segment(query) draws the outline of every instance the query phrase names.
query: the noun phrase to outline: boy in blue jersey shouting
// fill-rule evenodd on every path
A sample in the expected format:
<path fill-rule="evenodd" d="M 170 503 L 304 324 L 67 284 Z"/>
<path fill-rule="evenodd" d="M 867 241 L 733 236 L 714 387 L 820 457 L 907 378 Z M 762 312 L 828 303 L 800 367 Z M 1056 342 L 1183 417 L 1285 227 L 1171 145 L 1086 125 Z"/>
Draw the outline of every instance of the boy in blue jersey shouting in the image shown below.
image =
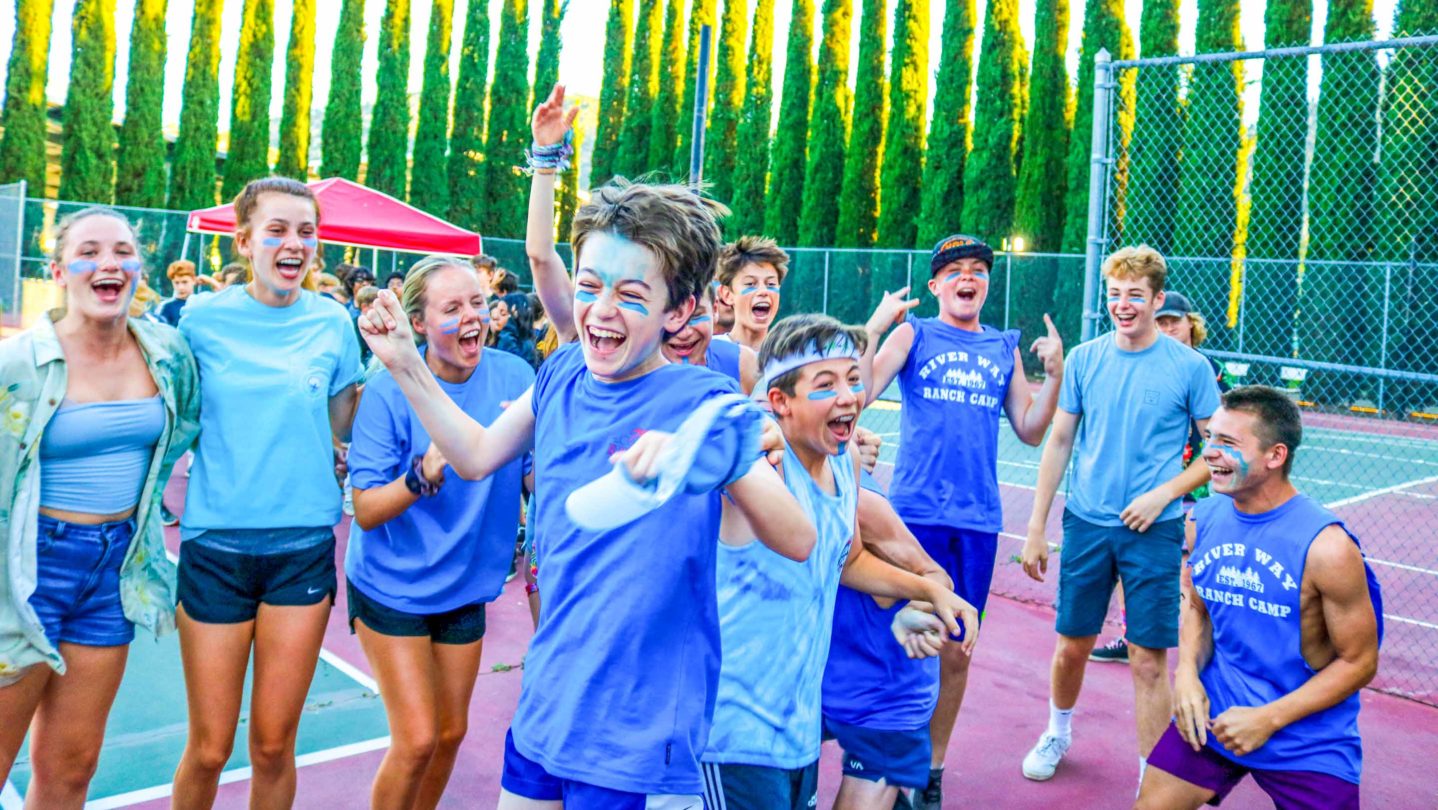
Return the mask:
<path fill-rule="evenodd" d="M 933 580 L 896 568 L 865 550 L 856 521 L 859 469 L 857 454 L 850 451 L 863 396 L 859 365 L 867 337 L 859 327 L 848 327 L 827 316 L 806 314 L 783 319 L 767 336 L 759 354 L 763 375 L 754 396 L 766 398 L 784 436 L 783 480 L 817 528 L 817 540 L 808 560 L 795 562 L 754 541 L 754 534 L 737 513 L 724 526 L 718 564 L 719 611 L 723 657 L 712 732 L 702 757 L 710 807 L 806 808 L 815 806 L 822 727 L 821 688 L 839 583 L 882 597 L 917 600 L 932 606 L 940 620 L 932 629 L 965 630 L 964 652 L 971 651 L 977 639 L 978 615 L 973 607 Z M 899 633 L 909 644 L 922 643 L 926 635 L 922 631 Z"/>
<path fill-rule="evenodd" d="M 1174 677 L 1174 719 L 1152 750 L 1137 808 L 1196 808 L 1222 800 L 1247 774 L 1282 808 L 1358 808 L 1362 758 L 1358 691 L 1376 675 L 1382 631 L 1381 594 L 1356 540 L 1335 514 L 1296 490 L 1288 477 L 1303 433 L 1299 411 L 1283 392 L 1262 386 L 1247 386 L 1228 391 L 1208 424 L 1203 460 L 1210 472 L 1213 496 L 1199 501 L 1192 512 L 1198 538 L 1190 561 L 1193 589 L 1181 627 L 1179 661 Z"/>
<path fill-rule="evenodd" d="M 900 442 L 890 494 L 891 503 L 915 537 L 952 578 L 955 591 L 982 612 L 985 608 L 1003 522 L 997 475 L 999 421 L 1006 415 L 1021 442 L 1038 446 L 1054 415 L 1063 368 L 1063 345 L 1047 315 L 1048 334 L 1033 341 L 1030 348 L 1041 359 L 1047 379 L 1036 394 L 1026 382 L 1019 348 L 1020 334 L 980 324 L 979 317 L 988 292 L 993 250 L 976 237 L 957 234 L 940 241 L 932 250 L 929 290 L 938 300 L 940 317 L 928 319 L 907 316 L 918 301 L 904 299 L 907 289 L 886 296 L 866 325 L 872 347 L 893 323 L 900 322 L 874 356 L 866 385 L 867 402 L 875 401 L 897 376 L 902 390 Z M 945 645 L 941 666 L 941 694 L 931 719 L 932 769 L 930 783 L 920 797 L 919 807 L 940 807 L 944 757 L 965 692 L 970 659 L 957 645 Z"/>
<path fill-rule="evenodd" d="M 387 290 L 361 323 L 365 338 L 390 371 L 440 452 L 461 478 L 481 479 L 533 446 L 537 502 L 529 519 L 542 547 L 544 590 L 541 621 L 528 651 L 520 700 L 506 744 L 500 808 L 700 808 L 702 785 L 698 757 L 705 744 L 717 686 L 720 654 L 715 575 L 721 509 L 737 509 L 765 545 L 790 559 L 805 560 L 814 544 L 815 530 L 774 469 L 743 442 L 731 442 L 731 456 L 694 466 L 710 478 L 707 484 L 685 477 L 675 495 L 625 524 L 606 529 L 583 528 L 565 506 L 566 495 L 608 474 L 617 461 L 634 481 L 648 481 L 684 419 L 716 397 L 736 392 L 731 381 L 701 368 L 667 363 L 659 351 L 665 333 L 680 330 L 693 313 L 694 292 L 710 281 L 721 241 L 717 219 L 724 209 L 680 187 L 621 183 L 597 189 L 576 216 L 573 232 L 578 281 L 569 307 L 580 339 L 557 350 L 540 369 L 535 385 L 486 429 L 467 416 L 443 393 L 423 364 L 398 304 Z M 537 176 L 557 170 L 551 162 L 534 160 Z M 635 599 L 635 583 L 643 583 L 643 598 Z"/>

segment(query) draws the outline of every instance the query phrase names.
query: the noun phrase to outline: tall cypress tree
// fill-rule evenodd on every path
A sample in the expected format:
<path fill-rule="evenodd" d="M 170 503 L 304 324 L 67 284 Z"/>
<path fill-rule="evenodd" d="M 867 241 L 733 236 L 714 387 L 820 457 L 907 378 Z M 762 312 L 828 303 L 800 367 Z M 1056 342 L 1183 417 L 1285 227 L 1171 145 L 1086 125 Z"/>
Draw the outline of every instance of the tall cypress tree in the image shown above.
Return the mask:
<path fill-rule="evenodd" d="M 485 231 L 497 236 L 518 237 L 523 235 L 527 214 L 524 204 L 515 202 L 525 200 L 525 178 L 514 169 L 524 164 L 524 151 L 530 142 L 530 102 L 528 42 L 528 0 L 503 0 L 493 82 L 490 89 L 490 99 L 501 100 L 492 107 L 486 144 Z"/>
<path fill-rule="evenodd" d="M 1237 204 L 1236 187 L 1243 133 L 1242 114 L 1242 62 L 1196 64 L 1189 86 L 1189 117 L 1185 133 L 1183 166 L 1175 215 L 1174 252 L 1179 257 L 1232 257 L 1237 239 Z M 1197 281 L 1186 291 L 1195 308 L 1209 319 L 1209 343 L 1217 349 L 1229 349 L 1227 319 L 1230 283 L 1227 265 L 1210 262 L 1192 266 Z M 1237 0 L 1200 0 L 1194 47 L 1200 53 L 1241 50 Z M 1179 261 L 1174 269 L 1185 270 Z"/>
<path fill-rule="evenodd" d="M 1251 184 L 1246 249 L 1247 261 L 1244 288 L 1245 313 L 1243 353 L 1287 357 L 1293 353 L 1293 320 L 1297 305 L 1298 263 L 1303 224 L 1303 189 L 1308 118 L 1307 83 L 1307 58 L 1269 58 L 1264 65 Z M 1312 0 L 1273 0 L 1265 11 L 1265 48 L 1307 45 L 1312 25 Z"/>
<path fill-rule="evenodd" d="M 556 203 L 558 235 L 560 240 L 569 240 L 572 232 L 573 222 L 578 209 L 578 187 L 580 178 L 578 160 L 577 156 L 581 153 L 585 138 L 584 131 L 576 119 L 572 144 L 576 158 L 572 158 L 572 167 L 560 177 Z"/>
<path fill-rule="evenodd" d="M 1366 275 L 1360 266 L 1330 262 L 1366 262 L 1372 259 L 1375 167 L 1376 111 L 1381 77 L 1373 50 L 1324 55 L 1309 185 L 1309 237 L 1301 304 L 1303 315 L 1296 326 L 1302 357 L 1357 366 L 1378 360 L 1367 353 L 1379 345 L 1383 281 Z M 1325 28 L 1325 43 L 1369 40 L 1373 37 L 1372 0 L 1330 0 Z M 1304 388 L 1305 397 L 1320 402 L 1346 403 L 1354 393 L 1351 382 L 1338 374 L 1312 374 Z"/>
<path fill-rule="evenodd" d="M 680 108 L 683 98 L 686 56 L 683 0 L 669 0 L 665 23 L 662 56 L 658 64 L 660 78 L 658 91 L 651 113 L 649 154 L 645 163 L 651 169 L 668 170 L 679 141 L 679 132 L 682 123 L 686 123 Z"/>
<path fill-rule="evenodd" d="M 937 81 L 934 112 L 930 125 L 922 191 L 917 247 L 926 247 L 967 224 L 960 221 L 965 199 L 965 171 L 968 158 L 976 10 L 974 0 L 951 0 L 947 3 L 942 33 L 941 59 Z"/>
<path fill-rule="evenodd" d="M 448 211 L 449 191 L 445 168 L 448 139 L 451 81 L 449 72 L 450 50 L 453 16 L 453 0 L 434 0 L 432 4 L 417 127 L 409 192 L 409 201 L 418 208 L 440 215 Z"/>
<path fill-rule="evenodd" d="M 1065 171 L 1072 98 L 1065 61 L 1069 23 L 1067 0 L 1039 0 L 1035 13 L 1035 45 L 1027 114 L 1023 129 L 1023 152 L 1017 187 L 1013 231 L 1026 242 L 1029 251 L 1056 252 L 1061 248 L 1066 175 Z M 1011 283 L 1016 292 L 1017 326 L 1025 336 L 1034 337 L 1044 334 L 1043 313 L 1051 312 L 1059 262 L 1050 258 L 1024 260 L 1023 270 Z M 1026 353 L 1025 359 L 1037 365 L 1037 359 Z"/>
<path fill-rule="evenodd" d="M 880 247 L 909 248 L 916 243 L 924 153 L 923 132 L 927 91 L 929 0 L 899 0 L 895 15 L 896 20 L 889 87 L 889 114 L 885 136 L 877 242 Z"/>
<path fill-rule="evenodd" d="M 342 177 L 353 181 L 358 179 L 363 143 L 361 94 L 363 49 L 366 38 L 364 23 L 364 0 L 343 0 L 337 31 L 333 41 L 330 86 L 322 127 L 322 164 L 320 172 L 321 177 Z"/>
<path fill-rule="evenodd" d="M 769 146 L 772 110 L 772 58 L 774 31 L 773 20 L 774 0 L 758 0 L 755 11 L 749 55 L 744 107 L 738 127 L 733 196 L 730 204 L 733 214 L 726 222 L 726 231 L 731 237 L 761 233 L 764 223 L 764 203 L 768 171 Z"/>
<path fill-rule="evenodd" d="M 1135 129 L 1142 135 L 1131 142 L 1129 154 L 1129 183 L 1122 226 L 1125 242 L 1149 244 L 1165 254 L 1171 253 L 1174 222 L 1173 200 L 1178 189 L 1184 123 L 1179 96 L 1183 70 L 1179 65 L 1171 68 L 1147 68 L 1137 71 L 1136 88 Z M 1143 0 L 1140 35 L 1141 53 L 1144 58 L 1170 56 L 1178 54 L 1179 0 Z M 1307 105 L 1305 101 L 1300 104 L 1300 114 L 1306 116 Z"/>
<path fill-rule="evenodd" d="M 468 2 L 455 93 L 455 100 L 448 161 L 449 203 L 449 220 L 464 227 L 474 229 L 481 225 L 483 218 L 484 163 L 483 159 L 489 54 L 490 28 L 487 2 Z"/>
<path fill-rule="evenodd" d="M 799 218 L 803 203 L 803 189 L 813 89 L 812 38 L 814 14 L 814 0 L 793 0 L 778 127 L 772 145 L 770 189 L 766 199 L 765 232 L 782 244 L 791 245 L 797 243 Z"/>
<path fill-rule="evenodd" d="M 8 64 L 4 110 L 0 122 L 4 132 L 0 144 L 0 182 L 6 183 L 24 180 L 27 184 L 27 195 L 44 198 L 46 192 L 45 169 L 46 108 L 45 89 L 48 73 L 48 60 L 53 0 L 17 0 L 15 30 Z"/>
<path fill-rule="evenodd" d="M 163 207 L 165 195 L 165 144 L 162 128 L 165 53 L 167 43 L 164 30 L 167 0 L 136 0 L 132 28 L 126 87 L 126 113 L 120 136 L 117 165 L 115 199 L 117 204 L 153 208 Z"/>
<path fill-rule="evenodd" d="M 853 123 L 845 157 L 835 241 L 838 247 L 869 248 L 875 243 L 878 215 L 878 179 L 883 147 L 883 134 L 887 119 L 887 82 L 884 65 L 887 21 L 885 0 L 863 0 L 854 109 L 861 112 Z"/>
<path fill-rule="evenodd" d="M 595 140 L 591 156 L 590 187 L 599 187 L 618 173 L 621 136 L 624 130 L 631 72 L 631 52 L 634 18 L 634 0 L 611 0 L 606 30 L 602 83 Z"/>
<path fill-rule="evenodd" d="M 717 34 L 717 0 L 693 0 L 690 11 L 684 91 L 676 124 L 677 145 L 671 171 L 674 178 L 689 179 L 693 135 L 692 119 L 697 87 L 700 33 L 704 24 L 711 27 L 711 47 L 707 73 L 708 89 L 706 112 L 706 128 L 708 123 L 708 109 L 712 108 L 715 91 L 714 82 L 714 51 Z M 706 149 L 715 146 L 706 142 Z"/>
<path fill-rule="evenodd" d="M 804 181 L 804 191 L 799 230 L 799 244 L 825 246 L 835 244 L 839 213 L 839 192 L 842 187 L 847 139 L 850 127 L 851 99 L 848 83 L 850 39 L 852 24 L 852 0 L 826 0 L 824 10 L 824 28 L 818 67 L 818 81 L 809 130 L 809 152 Z"/>
<path fill-rule="evenodd" d="M 1089 0 L 1086 4 L 1076 91 L 1076 102 L 1067 158 L 1063 248 L 1064 253 L 1084 253 L 1087 244 L 1090 164 L 1091 160 L 1094 90 L 1094 59 L 1099 51 L 1106 49 L 1113 60 L 1126 60 L 1134 57 L 1132 38 L 1124 16 L 1124 0 Z M 1071 302 L 1083 302 L 1083 268 L 1064 265 L 1055 284 L 1055 301 L 1067 305 L 1055 308 L 1054 321 L 1066 344 L 1075 346 L 1080 338 L 1083 307 Z M 1133 71 L 1126 71 L 1118 77 L 1114 109 L 1120 111 L 1116 121 L 1115 140 L 1125 145 L 1129 142 L 1133 115 L 1122 113 L 1133 109 Z"/>
<path fill-rule="evenodd" d="M 365 185 L 396 197 L 404 197 L 406 185 L 410 112 L 408 88 L 410 61 L 410 29 L 411 13 L 410 0 L 386 0 L 385 12 L 382 17 L 378 47 L 379 64 L 376 100 L 372 111 L 367 149 Z"/>
<path fill-rule="evenodd" d="M 233 87 L 228 146 L 223 172 L 222 197 L 232 198 L 250 181 L 268 174 L 269 168 L 271 79 L 274 51 L 273 0 L 243 0 L 242 25 Z"/>
<path fill-rule="evenodd" d="M 71 70 L 64 113 L 64 129 L 62 153 L 62 170 L 59 192 L 60 199 L 108 204 L 113 200 L 115 167 L 112 93 L 115 57 L 114 0 L 78 0 L 74 9 Z"/>
<path fill-rule="evenodd" d="M 558 80 L 562 42 L 560 31 L 568 6 L 568 0 L 543 0 L 540 46 L 536 59 L 535 102 L 537 107 L 539 97 L 546 97 Z M 574 213 L 577 209 L 577 199 L 579 172 L 579 159 L 582 143 L 581 132 L 576 121 L 572 146 L 575 155 L 570 159 L 571 168 L 557 177 L 555 206 L 562 240 L 567 237 Z"/>
<path fill-rule="evenodd" d="M 736 165 L 738 124 L 742 119 L 745 97 L 745 34 L 748 29 L 747 9 L 749 0 L 725 0 L 722 21 L 722 31 L 717 50 L 717 65 L 712 120 L 707 129 L 704 160 L 704 178 L 716 200 L 733 200 Z"/>
<path fill-rule="evenodd" d="M 663 0 L 640 0 L 639 23 L 634 45 L 634 52 L 623 128 L 621 133 L 616 173 L 633 177 L 643 174 L 649 167 L 652 109 L 659 90 L 661 51 L 663 44 Z"/>
<path fill-rule="evenodd" d="M 1009 235 L 1012 227 L 1017 179 L 1016 165 L 1022 122 L 1020 115 L 1024 105 L 1023 88 L 1026 66 L 1021 60 L 1024 49 L 1018 23 L 1017 0 L 989 0 L 986 13 L 985 30 L 978 72 L 973 155 L 967 162 L 964 183 L 965 189 L 962 219 L 965 229 L 996 244 Z M 996 285 L 1002 286 L 1002 278 L 995 278 Z"/>
<path fill-rule="evenodd" d="M 312 81 L 314 68 L 315 28 L 315 0 L 293 0 L 292 21 L 286 57 L 286 77 L 279 137 L 279 152 L 275 168 L 275 174 L 293 177 L 302 181 L 307 180 L 311 122 Z"/>
<path fill-rule="evenodd" d="M 219 103 L 218 70 L 220 49 L 219 37 L 223 0 L 196 0 L 192 19 L 183 92 L 179 132 L 172 159 L 169 191 L 166 206 L 171 209 L 186 210 L 214 205 L 216 200 L 216 149 Z"/>

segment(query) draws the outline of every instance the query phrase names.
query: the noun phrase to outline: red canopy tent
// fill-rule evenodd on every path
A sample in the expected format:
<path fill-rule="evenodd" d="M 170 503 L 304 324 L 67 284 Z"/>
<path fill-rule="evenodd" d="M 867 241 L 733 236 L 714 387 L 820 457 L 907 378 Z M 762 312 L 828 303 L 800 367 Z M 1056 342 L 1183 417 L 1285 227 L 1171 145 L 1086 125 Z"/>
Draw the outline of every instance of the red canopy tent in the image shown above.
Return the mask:
<path fill-rule="evenodd" d="M 444 253 L 467 256 L 480 255 L 482 246 L 480 234 L 457 226 L 402 202 L 388 195 L 342 178 L 329 178 L 308 184 L 318 198 L 321 215 L 318 238 L 325 244 L 416 253 Z M 235 213 L 232 203 L 190 212 L 187 222 L 187 231 L 196 233 L 232 235 L 235 228 Z"/>

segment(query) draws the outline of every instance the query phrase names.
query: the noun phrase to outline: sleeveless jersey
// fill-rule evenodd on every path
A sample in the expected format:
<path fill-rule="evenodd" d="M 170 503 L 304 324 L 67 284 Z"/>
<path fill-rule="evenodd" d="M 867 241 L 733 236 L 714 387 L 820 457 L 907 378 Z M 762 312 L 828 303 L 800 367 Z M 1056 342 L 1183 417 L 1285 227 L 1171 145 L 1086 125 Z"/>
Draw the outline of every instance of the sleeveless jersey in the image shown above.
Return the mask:
<path fill-rule="evenodd" d="M 740 378 L 740 361 L 741 351 L 739 345 L 727 340 L 723 341 L 712 338 L 706 350 L 705 366 L 709 369 L 739 382 Z"/>

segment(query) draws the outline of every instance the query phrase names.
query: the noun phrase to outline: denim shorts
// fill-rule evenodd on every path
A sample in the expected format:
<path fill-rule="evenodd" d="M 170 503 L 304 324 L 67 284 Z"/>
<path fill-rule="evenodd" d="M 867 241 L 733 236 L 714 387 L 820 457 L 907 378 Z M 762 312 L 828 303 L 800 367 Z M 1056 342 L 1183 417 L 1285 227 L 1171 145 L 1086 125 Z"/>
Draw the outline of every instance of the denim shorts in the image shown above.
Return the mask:
<path fill-rule="evenodd" d="M 1058 634 L 1071 637 L 1095 636 L 1101 632 L 1115 583 L 1122 581 L 1127 622 L 1125 637 L 1129 643 L 1152 649 L 1165 649 L 1177 646 L 1183 538 L 1182 518 L 1159 521 L 1140 534 L 1124 526 L 1104 526 L 1091 523 L 1065 509 L 1063 516 L 1063 544 L 1060 559 L 1056 627 Z"/>
<path fill-rule="evenodd" d="M 335 560 L 335 541 L 332 534 L 326 541 L 308 547 L 268 554 L 248 554 L 214 548 L 197 541 L 181 542 L 177 595 L 179 603 L 189 617 L 204 623 L 220 624 L 245 622 L 256 618 L 260 603 L 275 606 L 307 606 L 334 600 L 337 590 L 337 572 Z"/>
<path fill-rule="evenodd" d="M 385 605 L 367 595 L 351 580 L 347 579 L 347 598 L 350 630 L 355 633 L 355 623 L 358 619 L 369 629 L 386 636 L 414 637 L 429 637 L 434 643 L 458 645 L 469 644 L 482 640 L 486 629 L 486 606 L 482 601 L 435 614 L 417 614 L 398 610 Z"/>
<path fill-rule="evenodd" d="M 37 545 L 37 588 L 28 601 L 39 617 L 47 638 L 52 645 L 66 643 L 97 647 L 127 645 L 134 639 L 134 626 L 125 616 L 119 591 L 120 573 L 136 528 L 134 519 L 95 525 L 78 525 L 39 515 L 38 520 Z"/>

